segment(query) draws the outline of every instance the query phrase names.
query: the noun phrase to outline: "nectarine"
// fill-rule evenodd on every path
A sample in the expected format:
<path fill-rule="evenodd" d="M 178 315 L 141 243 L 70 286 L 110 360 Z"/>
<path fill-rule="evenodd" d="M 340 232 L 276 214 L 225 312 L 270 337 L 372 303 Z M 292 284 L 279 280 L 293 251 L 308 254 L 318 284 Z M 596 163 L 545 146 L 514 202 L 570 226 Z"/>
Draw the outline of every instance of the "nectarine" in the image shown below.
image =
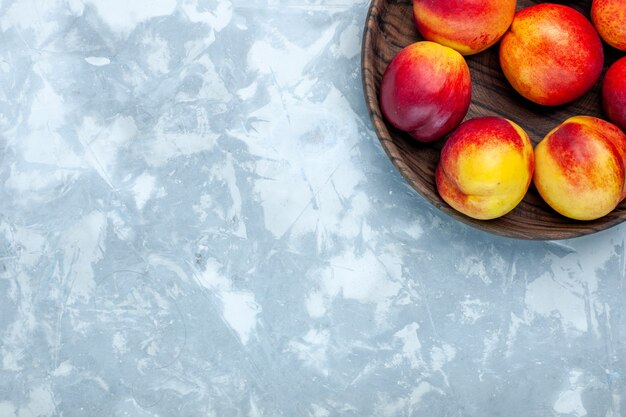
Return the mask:
<path fill-rule="evenodd" d="M 469 69 L 463 56 L 454 50 L 433 42 L 424 41 L 412 44 L 403 49 L 392 59 L 383 76 L 380 89 L 380 98 L 381 110 L 388 121 L 397 128 L 407 132 L 419 141 L 427 142 L 439 139 L 459 125 L 468 111 L 471 98 L 471 81 Z"/>
<path fill-rule="evenodd" d="M 527 134 L 516 124 L 509 120 L 498 117 L 480 117 L 464 122 L 449 138 L 442 149 L 440 161 L 436 169 L 436 183 L 439 194 L 449 205 L 458 211 L 476 219 L 493 219 L 504 215 L 516 207 L 526 194 L 532 178 L 534 166 L 534 157 L 532 144 Z"/>
<path fill-rule="evenodd" d="M 607 71 L 603 80 L 602 87 L 602 96 L 604 109 L 610 120 L 622 129 L 626 131 L 626 56 L 615 62 Z"/>
<path fill-rule="evenodd" d="M 526 8 L 517 13 L 509 30 L 502 39 L 500 47 L 500 62 L 504 74 L 515 90 L 524 97 L 538 104 L 550 106 L 561 105 L 579 98 L 591 88 L 600 76 L 603 68 L 604 56 L 601 40 L 593 25 L 580 13 L 571 7 L 548 3 L 544 3 Z"/>
<path fill-rule="evenodd" d="M 516 0 L 413 0 L 413 7 L 414 17 L 418 30 L 426 40 L 434 41 L 452 48 L 464 55 L 471 55 L 483 51 L 497 42 L 507 30 L 513 19 L 516 7 Z"/>
<path fill-rule="evenodd" d="M 616 127 L 608 122 L 596 118 L 579 116 L 570 118 L 551 131 L 535 148 L 536 166 L 534 176 L 534 183 L 542 198 L 557 212 L 567 217 L 578 220 L 593 220 L 601 217 L 612 211 L 622 199 L 625 194 L 624 145 L 626 141 L 623 133 Z"/>
<path fill-rule="evenodd" d="M 625 52 L 626 50 L 626 0 L 594 0 L 592 3 L 591 14 L 592 20 L 600 36 L 610 45 Z"/>

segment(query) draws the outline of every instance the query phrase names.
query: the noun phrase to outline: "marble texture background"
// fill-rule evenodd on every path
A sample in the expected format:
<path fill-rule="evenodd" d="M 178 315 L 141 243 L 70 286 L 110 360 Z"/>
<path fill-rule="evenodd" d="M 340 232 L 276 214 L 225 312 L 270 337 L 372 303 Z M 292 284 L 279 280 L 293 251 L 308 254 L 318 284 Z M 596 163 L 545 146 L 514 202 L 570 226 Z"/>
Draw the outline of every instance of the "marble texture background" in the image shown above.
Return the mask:
<path fill-rule="evenodd" d="M 532 243 L 491 236 L 455 222 L 419 197 L 393 168 L 374 135 L 363 100 L 360 73 L 360 38 L 369 2 L 363 0 L 0 0 L 0 417 L 92 416 L 320 417 L 339 416 L 569 417 L 626 415 L 626 283 L 625 226 L 570 241 Z"/>

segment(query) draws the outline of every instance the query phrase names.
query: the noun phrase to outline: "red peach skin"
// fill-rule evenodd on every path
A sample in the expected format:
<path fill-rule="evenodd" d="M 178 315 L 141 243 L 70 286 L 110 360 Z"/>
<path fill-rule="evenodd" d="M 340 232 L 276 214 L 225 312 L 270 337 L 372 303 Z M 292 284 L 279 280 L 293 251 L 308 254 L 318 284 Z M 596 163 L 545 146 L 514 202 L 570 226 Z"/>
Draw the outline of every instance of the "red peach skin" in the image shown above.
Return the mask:
<path fill-rule="evenodd" d="M 623 130 L 626 130 L 626 56 L 615 62 L 608 70 L 604 78 L 602 86 L 602 90 L 603 106 L 606 113 L 610 120 Z"/>
<path fill-rule="evenodd" d="M 607 43 L 615 48 L 626 51 L 626 0 L 594 0 L 592 4 L 591 13 L 592 20 L 599 34 Z"/>

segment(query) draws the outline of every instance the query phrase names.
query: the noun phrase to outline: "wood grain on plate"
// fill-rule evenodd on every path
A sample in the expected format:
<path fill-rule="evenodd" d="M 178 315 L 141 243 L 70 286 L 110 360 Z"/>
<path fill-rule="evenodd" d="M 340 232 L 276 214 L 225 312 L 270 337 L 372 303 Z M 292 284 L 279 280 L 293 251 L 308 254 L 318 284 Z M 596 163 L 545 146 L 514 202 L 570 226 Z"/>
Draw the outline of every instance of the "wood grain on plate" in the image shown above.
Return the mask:
<path fill-rule="evenodd" d="M 443 141 L 427 144 L 418 143 L 406 134 L 394 128 L 384 120 L 381 114 L 378 97 L 380 82 L 387 65 L 400 49 L 422 39 L 414 26 L 412 12 L 412 0 L 372 0 L 364 31 L 362 50 L 362 74 L 366 101 L 374 127 L 384 149 L 394 164 L 416 191 L 442 211 L 462 222 L 491 233 L 512 238 L 539 240 L 551 240 L 572 238 L 597 232 L 616 225 L 626 220 L 626 201 L 610 214 L 596 221 L 582 222 L 568 219 L 553 211 L 541 198 L 532 186 L 527 195 L 517 208 L 502 218 L 488 221 L 474 220 L 454 210 L 441 199 L 437 192 L 434 180 L 434 173 Z M 586 95 L 572 103 L 557 107 L 542 107 L 524 99 L 515 92 L 505 79 L 498 62 L 498 43 L 486 51 L 466 58 L 471 72 L 473 86 L 472 101 L 466 120 L 475 117 L 493 115 L 506 117 L 522 126 L 536 144 L 559 123 L 574 115 L 587 115 L 605 118 L 601 110 L 600 81 Z M 566 3 L 588 16 L 592 1 L 571 1 Z M 605 50 L 605 69 L 621 56 L 619 52 L 607 46 Z M 518 0 L 518 10 L 542 2 Z"/>

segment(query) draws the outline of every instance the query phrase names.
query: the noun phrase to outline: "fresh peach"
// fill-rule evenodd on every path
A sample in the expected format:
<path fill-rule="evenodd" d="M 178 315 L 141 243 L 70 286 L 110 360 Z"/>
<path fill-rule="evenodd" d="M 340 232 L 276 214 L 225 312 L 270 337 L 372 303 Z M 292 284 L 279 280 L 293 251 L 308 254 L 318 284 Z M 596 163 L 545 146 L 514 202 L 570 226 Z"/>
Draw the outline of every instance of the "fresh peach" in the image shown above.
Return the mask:
<path fill-rule="evenodd" d="M 605 112 L 611 121 L 621 128 L 626 131 L 626 56 L 615 62 L 607 71 L 602 84 L 602 93 L 603 105 Z"/>
<path fill-rule="evenodd" d="M 625 52 L 626 50 L 626 0 L 593 0 L 591 11 L 591 18 L 600 36 L 610 45 Z"/>
<path fill-rule="evenodd" d="M 626 138 L 620 129 L 608 122 L 593 117 L 577 116 L 569 119 L 552 130 L 535 148 L 536 166 L 534 176 L 534 184 L 542 197 L 554 210 L 567 217 L 578 220 L 593 220 L 610 213 L 626 195 L 625 180 L 625 172 Z"/>
<path fill-rule="evenodd" d="M 442 150 L 440 160 L 436 170 L 436 183 L 439 194 L 451 207 L 470 217 L 484 220 L 497 218 L 506 214 L 516 207 L 526 194 L 532 178 L 534 166 L 534 157 L 532 144 L 527 134 L 516 124 L 509 120 L 499 117 L 480 117 L 465 122 L 449 137 Z"/>
<path fill-rule="evenodd" d="M 414 18 L 419 31 L 426 40 L 434 41 L 452 48 L 464 55 L 472 55 L 487 49 L 498 41 L 504 34 L 512 22 L 516 7 L 516 0 L 413 0 L 413 7 Z"/>
<path fill-rule="evenodd" d="M 462 55 L 450 48 L 432 42 L 424 41 L 412 44 L 403 49 L 392 59 L 383 76 L 380 89 L 380 100 L 382 112 L 388 121 L 397 128 L 407 132 L 419 141 L 428 142 L 441 138 L 458 126 L 468 111 L 471 98 L 471 82 L 469 69 Z"/>
<path fill-rule="evenodd" d="M 604 56 L 601 40 L 593 26 L 582 14 L 570 7 L 556 4 L 544 3 L 526 8 L 517 13 L 509 30 L 502 39 L 500 47 L 500 62 L 504 74 L 515 90 L 524 97 L 538 104 L 550 106 L 561 105 L 581 97 L 593 86 L 600 76 L 603 68 Z"/>

